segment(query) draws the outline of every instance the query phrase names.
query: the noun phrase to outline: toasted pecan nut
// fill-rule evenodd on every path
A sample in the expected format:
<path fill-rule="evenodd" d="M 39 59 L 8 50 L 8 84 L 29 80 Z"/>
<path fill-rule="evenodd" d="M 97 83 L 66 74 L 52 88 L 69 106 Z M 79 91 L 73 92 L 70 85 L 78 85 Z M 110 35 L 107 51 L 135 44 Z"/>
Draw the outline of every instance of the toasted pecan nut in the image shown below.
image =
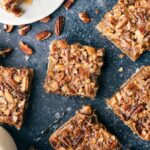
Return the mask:
<path fill-rule="evenodd" d="M 18 7 L 22 1 L 23 0 L 2 0 L 1 5 L 3 9 L 5 9 L 8 13 L 12 13 L 13 14 L 17 17 L 21 16 L 23 13 L 22 9 Z"/>
<path fill-rule="evenodd" d="M 84 23 L 88 23 L 91 22 L 91 18 L 89 16 L 87 12 L 81 12 L 79 13 L 79 17 Z"/>
<path fill-rule="evenodd" d="M 74 4 L 75 0 L 66 0 L 66 2 L 64 4 L 65 9 L 70 9 L 70 7 Z"/>
<path fill-rule="evenodd" d="M 17 8 L 15 9 L 14 9 L 12 13 L 17 17 L 18 17 L 22 16 L 23 12 L 22 9 L 18 8 Z"/>
<path fill-rule="evenodd" d="M 58 36 L 60 36 L 62 32 L 64 24 L 64 22 L 65 18 L 63 16 L 59 16 L 56 21 L 55 24 L 55 34 Z"/>
<path fill-rule="evenodd" d="M 32 47 L 31 49 L 27 44 L 26 44 L 22 41 L 20 41 L 19 44 L 20 51 L 21 49 L 25 54 L 30 55 L 34 54 L 33 53 Z"/>
<path fill-rule="evenodd" d="M 45 23 L 47 23 L 51 21 L 51 16 L 48 16 L 40 20 L 40 22 Z"/>
<path fill-rule="evenodd" d="M 35 38 L 36 36 L 36 40 L 40 41 L 45 40 L 52 36 L 52 32 L 45 30 L 47 31 L 42 31 L 37 34 L 36 34 Z"/>
<path fill-rule="evenodd" d="M 19 29 L 18 30 L 19 35 L 24 36 L 31 30 L 31 25 L 26 25 L 24 26 Z"/>
<path fill-rule="evenodd" d="M 13 49 L 11 48 L 6 48 L 0 51 L 0 57 L 5 57 L 5 56 L 10 54 L 11 53 Z"/>
<path fill-rule="evenodd" d="M 13 31 L 14 27 L 13 25 L 4 24 L 4 31 L 9 33 Z"/>

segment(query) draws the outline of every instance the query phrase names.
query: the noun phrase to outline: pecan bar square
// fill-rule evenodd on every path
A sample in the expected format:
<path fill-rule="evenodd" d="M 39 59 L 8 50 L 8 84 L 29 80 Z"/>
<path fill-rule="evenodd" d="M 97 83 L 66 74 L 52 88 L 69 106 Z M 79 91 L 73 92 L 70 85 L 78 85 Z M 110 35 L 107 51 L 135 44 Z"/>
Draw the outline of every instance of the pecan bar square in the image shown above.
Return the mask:
<path fill-rule="evenodd" d="M 145 51 L 150 49 L 150 1 L 148 0 L 119 0 L 118 2 L 111 11 L 107 12 L 102 21 L 98 24 L 97 29 L 127 55 L 128 55 L 128 57 L 134 61 Z"/>
<path fill-rule="evenodd" d="M 1 4 L 2 8 L 8 12 L 13 14 L 18 17 L 22 15 L 23 12 L 22 11 L 19 7 L 20 3 L 24 1 L 22 0 L 2 0 Z"/>
<path fill-rule="evenodd" d="M 28 68 L 20 69 L 4 67 L 0 66 L 0 123 L 4 123 L 15 126 L 18 129 L 20 129 L 22 125 L 23 121 L 23 116 L 26 106 L 29 95 L 32 77 L 33 77 L 33 70 Z"/>
<path fill-rule="evenodd" d="M 135 133 L 141 138 L 145 140 L 150 140 L 150 66 L 147 66 L 142 68 L 125 83 L 121 88 L 111 99 L 107 101 L 108 106 L 113 110 L 115 114 L 119 116 L 122 121 L 131 128 L 131 130 Z"/>
<path fill-rule="evenodd" d="M 95 48 L 88 46 L 84 46 L 78 43 L 70 45 L 64 40 L 54 40 L 50 46 L 50 50 L 51 50 L 49 58 L 49 64 L 48 68 L 47 75 L 44 86 L 46 92 L 59 94 L 67 96 L 77 96 L 88 97 L 92 99 L 95 97 L 98 89 L 98 86 L 97 81 L 98 77 L 101 73 L 101 68 L 103 65 L 103 63 L 104 49 L 100 49 L 96 50 Z"/>
<path fill-rule="evenodd" d="M 74 117 L 73 117 L 61 127 L 54 133 L 51 136 L 49 140 L 52 146 L 55 150 L 111 150 L 109 149 L 116 150 L 121 150 L 121 146 L 118 141 L 116 137 L 107 131 L 107 129 L 99 122 L 97 117 L 95 113 L 92 109 L 91 106 L 83 106 L 83 108 L 78 111 Z"/>

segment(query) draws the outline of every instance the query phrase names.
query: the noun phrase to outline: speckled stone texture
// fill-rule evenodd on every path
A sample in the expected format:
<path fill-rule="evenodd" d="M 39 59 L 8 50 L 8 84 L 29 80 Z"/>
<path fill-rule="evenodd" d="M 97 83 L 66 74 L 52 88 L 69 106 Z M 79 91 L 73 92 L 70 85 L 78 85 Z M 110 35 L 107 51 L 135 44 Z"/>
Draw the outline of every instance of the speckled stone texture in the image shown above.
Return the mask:
<path fill-rule="evenodd" d="M 3 31 L 3 25 L 0 25 L 0 47 L 14 47 L 15 51 L 9 56 L 5 58 L 0 58 L 0 64 L 6 66 L 25 67 L 33 67 L 35 70 L 35 75 L 31 92 L 31 96 L 29 100 L 29 105 L 26 115 L 25 113 L 26 118 L 24 122 L 24 125 L 21 131 L 18 131 L 12 127 L 5 126 L 10 132 L 13 136 L 18 146 L 18 150 L 27 150 L 27 147 L 32 144 L 32 139 L 43 129 L 59 117 L 62 110 L 67 110 L 67 114 L 64 118 L 61 123 L 63 123 L 71 117 L 77 109 L 81 108 L 82 105 L 87 104 L 92 104 L 93 107 L 97 109 L 97 113 L 100 119 L 104 125 L 108 128 L 110 132 L 117 136 L 120 141 L 123 145 L 125 149 L 129 148 L 137 150 L 150 150 L 150 142 L 144 141 L 132 133 L 132 131 L 120 121 L 106 105 L 106 99 L 111 97 L 119 88 L 137 69 L 144 65 L 150 65 L 150 52 L 146 52 L 135 62 L 133 62 L 128 58 L 121 59 L 117 56 L 122 52 L 117 48 L 97 31 L 96 26 L 106 12 L 111 9 L 113 5 L 118 1 L 114 0 L 77 0 L 71 9 L 67 11 L 62 7 L 57 10 L 53 15 L 52 21 L 46 24 L 40 23 L 39 22 L 32 24 L 32 30 L 24 37 L 19 36 L 16 28 L 13 33 L 9 34 Z M 56 17 L 60 15 L 64 15 L 66 19 L 65 27 L 63 33 L 59 38 L 66 38 L 70 43 L 79 42 L 82 44 L 87 44 L 97 48 L 102 47 L 106 48 L 105 64 L 103 68 L 102 74 L 100 78 L 100 89 L 94 102 L 88 99 L 83 100 L 78 97 L 71 98 L 52 94 L 46 94 L 43 88 L 43 84 L 46 74 L 48 60 L 47 62 L 49 51 L 48 47 L 50 42 L 58 37 L 54 35 L 49 39 L 42 42 L 36 41 L 34 37 L 37 32 L 44 30 L 48 30 L 53 31 Z M 25 56 L 22 52 L 18 50 L 18 41 L 23 40 L 32 46 L 34 50 L 34 54 L 30 57 L 28 62 L 25 60 Z M 88 12 L 93 19 L 92 23 L 86 24 L 82 23 L 78 16 L 78 13 L 85 10 Z M 48 143 L 49 133 L 48 137 L 45 137 L 42 142 L 37 143 L 37 147 L 39 147 L 39 150 L 52 150 Z M 120 73 L 118 70 L 120 67 L 124 67 L 124 71 Z M 100 14 L 95 14 L 95 9 L 100 9 Z M 53 132 L 53 129 L 50 130 Z"/>

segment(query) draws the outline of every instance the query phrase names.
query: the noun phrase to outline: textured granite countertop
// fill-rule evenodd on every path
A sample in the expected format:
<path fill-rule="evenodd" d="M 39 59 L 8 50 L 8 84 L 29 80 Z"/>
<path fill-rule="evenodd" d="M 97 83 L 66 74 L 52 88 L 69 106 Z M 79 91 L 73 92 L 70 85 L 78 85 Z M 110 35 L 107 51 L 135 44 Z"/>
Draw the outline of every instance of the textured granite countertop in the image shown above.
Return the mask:
<path fill-rule="evenodd" d="M 79 109 L 82 105 L 87 104 L 91 104 L 95 108 L 100 119 L 109 130 L 111 132 L 118 137 L 125 149 L 129 148 L 137 150 L 150 150 L 150 142 L 144 141 L 139 138 L 131 132 L 131 130 L 120 121 L 106 105 L 106 99 L 112 96 L 116 91 L 137 69 L 144 65 L 150 65 L 150 52 L 145 52 L 136 62 L 132 62 L 128 57 L 121 59 L 117 56 L 122 52 L 113 45 L 113 44 L 99 34 L 95 27 L 102 17 L 116 2 L 116 0 L 76 0 L 76 2 L 71 9 L 67 11 L 61 6 L 52 16 L 52 21 L 46 24 L 41 23 L 39 22 L 32 24 L 32 29 L 25 37 L 21 37 L 18 35 L 17 28 L 10 34 L 3 31 L 3 24 L 0 25 L 0 47 L 13 47 L 15 50 L 11 55 L 5 58 L 0 58 L 0 64 L 6 66 L 24 67 L 25 66 L 31 67 L 35 69 L 35 75 L 31 92 L 31 96 L 29 100 L 29 104 L 28 109 L 25 115 L 25 119 L 24 123 L 23 128 L 19 131 L 12 127 L 5 126 L 10 132 L 14 138 L 17 143 L 19 150 L 27 150 L 27 147 L 32 144 L 32 139 L 43 129 L 59 117 L 62 111 L 66 110 L 67 112 L 61 123 L 63 123 L 71 117 L 75 112 L 75 110 Z M 66 16 L 65 27 L 63 33 L 59 38 L 64 38 L 71 42 L 77 42 L 94 46 L 98 48 L 103 46 L 106 50 L 105 65 L 103 68 L 102 74 L 100 78 L 100 88 L 97 95 L 96 99 L 93 101 L 86 99 L 82 100 L 81 98 L 77 97 L 72 98 L 51 94 L 46 94 L 43 88 L 43 82 L 46 74 L 47 66 L 47 60 L 49 51 L 48 47 L 51 41 L 58 38 L 54 35 L 50 38 L 42 42 L 36 41 L 34 37 L 37 32 L 44 30 L 48 30 L 53 31 L 56 17 L 60 15 Z M 31 45 L 34 50 L 34 54 L 26 62 L 25 56 L 18 48 L 18 42 L 22 40 Z M 92 23 L 86 24 L 82 23 L 78 17 L 78 13 L 85 10 L 88 12 L 93 19 Z M 51 128 L 51 133 L 40 142 L 35 145 L 40 149 L 38 150 L 52 150 L 48 143 L 48 138 L 53 131 Z M 122 73 L 118 72 L 119 67 L 124 67 L 124 71 Z M 100 10 L 100 14 L 95 14 L 96 9 Z"/>

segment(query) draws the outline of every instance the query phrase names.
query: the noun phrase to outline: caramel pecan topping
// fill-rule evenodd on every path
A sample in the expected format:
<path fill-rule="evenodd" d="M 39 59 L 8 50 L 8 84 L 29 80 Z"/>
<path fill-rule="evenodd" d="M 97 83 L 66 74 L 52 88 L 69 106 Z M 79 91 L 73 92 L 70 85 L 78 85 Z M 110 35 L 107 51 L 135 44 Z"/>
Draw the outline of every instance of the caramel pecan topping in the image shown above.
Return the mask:
<path fill-rule="evenodd" d="M 106 14 L 102 20 L 98 25 L 97 27 L 99 31 L 109 39 L 119 48 L 134 61 L 145 51 L 150 49 L 150 19 L 149 21 L 150 15 L 150 4 L 149 0 L 140 0 L 142 1 L 136 0 L 132 0 L 134 1 L 128 0 L 119 0 L 119 2 L 115 5 L 113 9 L 107 13 Z"/>
<path fill-rule="evenodd" d="M 54 133 L 52 135 L 49 140 L 54 149 L 76 150 L 106 150 L 110 149 L 115 150 L 119 150 L 122 148 L 121 147 L 116 137 L 109 133 L 105 127 L 100 123 L 99 122 L 95 113 L 92 109 L 91 106 L 83 106 L 83 108 L 77 112 L 75 116 L 73 117 L 66 123 L 61 127 Z"/>
<path fill-rule="evenodd" d="M 129 79 L 115 95 L 107 102 L 108 106 L 110 106 L 115 113 L 133 130 L 133 132 L 137 133 L 142 139 L 146 140 L 150 140 L 150 125 L 149 127 L 150 121 L 150 66 L 146 66 L 146 67 L 141 68 L 139 72 L 138 72 Z"/>
<path fill-rule="evenodd" d="M 18 129 L 20 129 L 22 125 L 23 120 L 23 116 L 28 97 L 29 97 L 29 92 L 32 78 L 33 74 L 33 70 L 31 69 L 23 69 L 9 68 L 5 68 L 1 66 L 0 69 L 0 123 L 7 123 L 7 124 L 15 126 Z"/>
<path fill-rule="evenodd" d="M 96 95 L 98 88 L 97 80 L 99 75 L 101 74 L 101 68 L 103 65 L 103 63 L 104 49 L 100 49 L 96 50 L 95 48 L 88 46 L 84 46 L 80 44 L 74 44 L 70 45 L 64 40 L 56 40 L 55 42 L 54 40 L 50 46 L 50 48 L 49 65 L 47 75 L 44 86 L 47 92 L 50 93 L 55 93 L 63 95 L 67 95 L 74 96 L 78 95 L 84 97 L 90 97 L 92 100 Z"/>

